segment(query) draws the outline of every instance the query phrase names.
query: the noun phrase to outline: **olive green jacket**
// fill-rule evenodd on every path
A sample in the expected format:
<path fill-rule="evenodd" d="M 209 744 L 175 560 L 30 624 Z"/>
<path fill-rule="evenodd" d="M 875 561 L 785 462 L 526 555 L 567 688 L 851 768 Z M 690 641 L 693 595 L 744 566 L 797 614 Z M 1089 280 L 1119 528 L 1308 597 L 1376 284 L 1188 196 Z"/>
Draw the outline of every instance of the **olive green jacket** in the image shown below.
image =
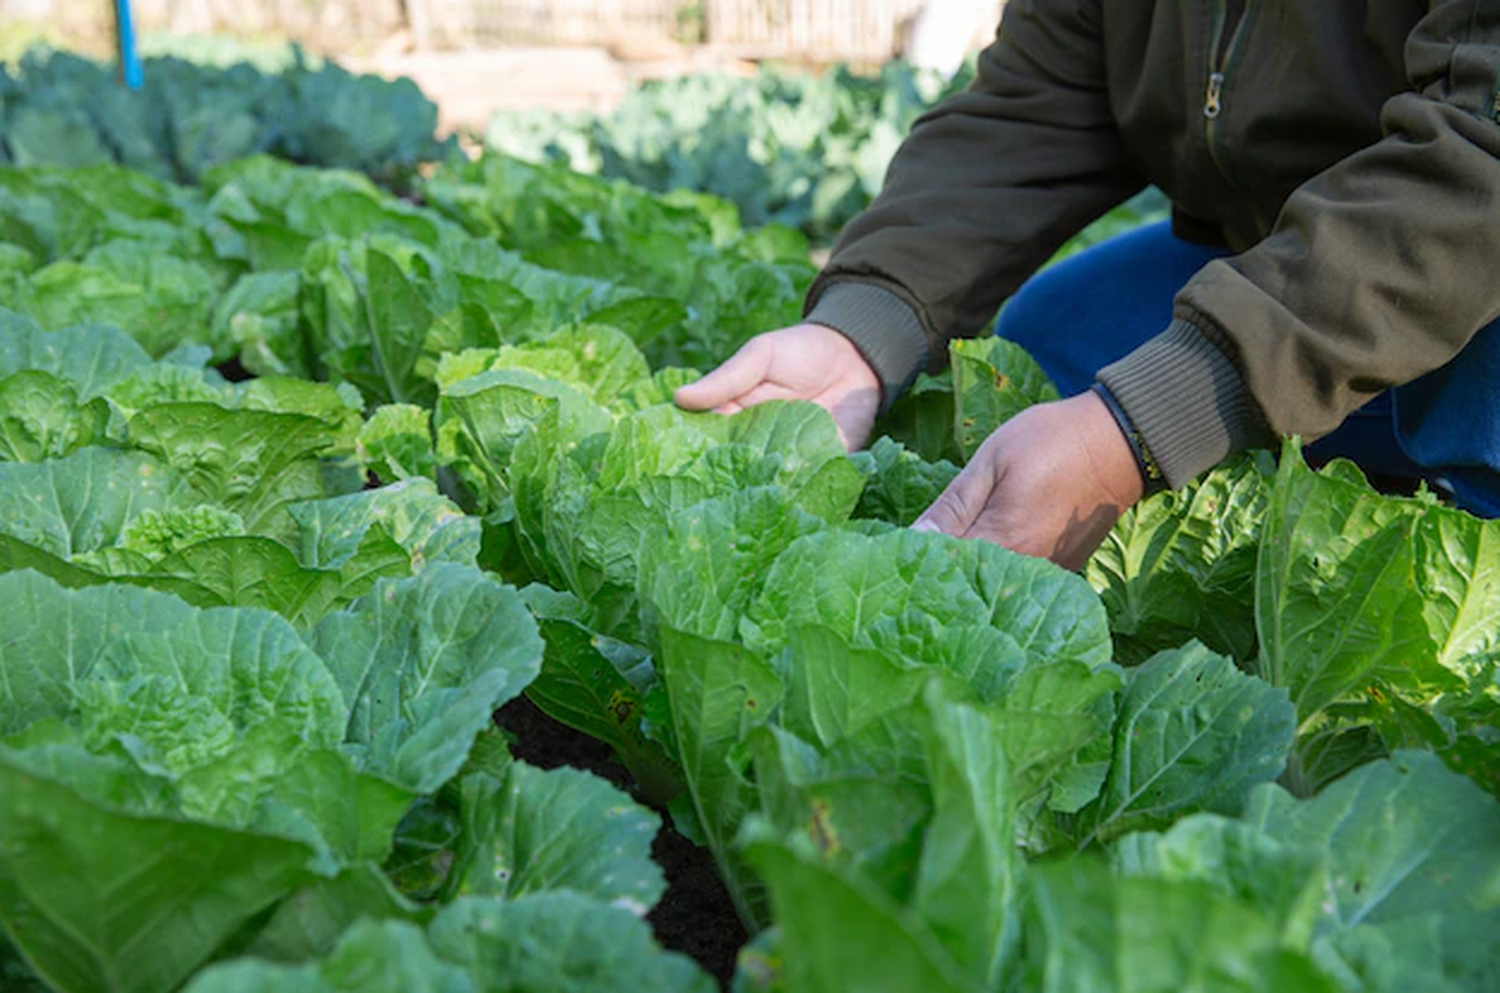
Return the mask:
<path fill-rule="evenodd" d="M 807 316 L 853 338 L 893 396 L 925 366 L 940 367 L 948 339 L 982 332 L 1003 301 L 1072 234 L 1149 182 L 1170 196 L 1183 229 L 1216 232 L 1237 255 L 1205 266 L 1175 297 L 1173 323 L 1099 376 L 1134 421 L 1172 486 L 1181 484 L 1238 449 L 1294 433 L 1313 440 L 1375 395 L 1444 364 L 1500 310 L 1500 0 L 1009 0 L 995 42 L 981 55 L 975 84 L 919 120 L 890 167 L 884 192 L 846 228 L 809 296 Z"/>

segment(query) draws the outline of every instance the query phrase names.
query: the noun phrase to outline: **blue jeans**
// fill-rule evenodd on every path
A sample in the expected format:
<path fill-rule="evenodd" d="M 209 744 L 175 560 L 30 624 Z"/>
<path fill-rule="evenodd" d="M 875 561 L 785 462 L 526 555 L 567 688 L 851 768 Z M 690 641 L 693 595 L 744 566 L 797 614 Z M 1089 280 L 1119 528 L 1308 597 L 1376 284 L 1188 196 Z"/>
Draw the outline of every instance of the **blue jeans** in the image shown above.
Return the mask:
<path fill-rule="evenodd" d="M 1207 262 L 1230 254 L 1227 250 L 1190 244 L 1175 237 L 1166 221 L 1123 234 L 1039 272 L 1006 303 L 997 321 L 996 333 L 1027 348 L 1066 397 L 1088 389 L 1098 369 L 1124 356 L 1168 325 L 1176 292 Z M 1427 479 L 1440 489 L 1452 492 L 1455 503 L 1482 517 L 1500 517 L 1500 324 L 1500 320 L 1482 329 L 1459 356 L 1441 368 L 1406 385 L 1384 392 L 1351 414 L 1337 430 L 1306 447 L 1307 458 L 1315 462 L 1346 456 L 1368 471 L 1391 476 Z"/>

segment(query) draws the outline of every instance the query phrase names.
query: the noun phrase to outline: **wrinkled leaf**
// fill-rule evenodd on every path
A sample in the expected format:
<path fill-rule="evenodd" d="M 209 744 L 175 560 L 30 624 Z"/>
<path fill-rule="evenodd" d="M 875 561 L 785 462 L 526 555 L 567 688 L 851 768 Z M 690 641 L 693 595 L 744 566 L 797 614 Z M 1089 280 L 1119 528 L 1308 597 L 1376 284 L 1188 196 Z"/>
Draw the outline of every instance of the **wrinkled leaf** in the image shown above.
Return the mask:
<path fill-rule="evenodd" d="M 1133 828 L 1162 826 L 1181 814 L 1201 810 L 1237 814 L 1252 786 L 1273 780 L 1282 772 L 1291 744 L 1296 718 L 1283 692 L 1237 670 L 1232 662 L 1195 643 L 1181 649 L 1163 652 L 1129 673 L 1115 725 L 1113 759 L 1099 799 L 1082 813 L 1080 835 L 1084 843 L 1109 838 Z"/>
<path fill-rule="evenodd" d="M 477 735 L 491 724 L 493 711 L 517 695 L 538 672 L 543 650 L 535 625 L 516 591 L 471 568 L 441 562 L 410 579 L 380 581 L 373 591 L 348 610 L 325 617 L 308 637 L 333 673 L 350 714 L 345 739 L 364 767 L 420 793 L 432 793 L 460 770 Z"/>
<path fill-rule="evenodd" d="M 954 430 L 964 461 L 969 460 L 987 437 L 1003 423 L 1029 406 L 1058 399 L 1059 394 L 1040 367 L 1022 347 L 1007 339 L 992 336 L 978 339 L 958 339 L 949 343 L 949 351 L 953 374 Z"/>

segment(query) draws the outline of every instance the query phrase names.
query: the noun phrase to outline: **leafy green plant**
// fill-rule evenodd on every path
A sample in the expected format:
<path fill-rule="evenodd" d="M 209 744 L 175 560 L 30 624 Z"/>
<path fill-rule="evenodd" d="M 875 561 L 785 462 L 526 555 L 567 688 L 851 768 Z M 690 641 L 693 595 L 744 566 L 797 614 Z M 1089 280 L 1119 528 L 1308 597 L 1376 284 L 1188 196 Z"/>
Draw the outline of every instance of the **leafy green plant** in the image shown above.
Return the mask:
<path fill-rule="evenodd" d="M 83 166 L 116 161 L 161 178 L 194 183 L 213 166 L 264 151 L 301 162 L 362 171 L 390 183 L 404 183 L 419 163 L 443 158 L 450 147 L 436 140 L 437 109 L 410 80 L 390 81 L 352 74 L 331 62 L 312 66 L 296 50 L 291 65 L 268 73 L 242 62 L 221 69 L 168 57 L 146 58 L 143 89 L 131 92 L 116 85 L 111 68 L 68 53 L 37 49 L 24 55 L 13 69 L 0 66 L 0 159 L 24 166 Z"/>
<path fill-rule="evenodd" d="M 821 408 L 778 402 L 726 417 L 677 410 L 671 392 L 747 335 L 793 311 L 808 269 L 802 237 L 783 228 L 744 230 L 726 202 L 698 194 L 661 195 L 498 157 L 440 168 L 416 187 L 426 205 L 396 199 L 356 172 L 301 168 L 263 156 L 213 167 L 192 190 L 113 166 L 0 170 L 0 457 L 0 986 L 22 990 L 249 989 L 708 990 L 710 979 L 655 945 L 641 919 L 663 896 L 663 874 L 648 856 L 662 816 L 588 774 L 514 762 L 490 712 L 517 693 L 616 750 L 644 796 L 710 849 L 754 938 L 735 983 L 741 990 L 1129 990 L 1484 991 L 1500 982 L 1490 935 L 1497 922 L 1494 528 L 1425 494 L 1404 500 L 1377 494 L 1347 463 L 1311 470 L 1296 447 L 1252 454 L 1129 511 L 1081 576 L 987 545 L 905 530 L 994 426 L 1053 393 L 1027 356 L 995 339 L 956 343 L 951 374 L 922 378 L 867 452 L 848 455 Z"/>
<path fill-rule="evenodd" d="M 1307 795 L 1371 759 L 1405 746 L 1431 749 L 1492 791 L 1496 788 L 1494 737 L 1500 721 L 1493 694 L 1494 638 L 1487 621 L 1493 592 L 1487 565 L 1495 526 L 1422 494 L 1414 499 L 1378 494 L 1351 463 L 1337 461 L 1317 472 L 1306 466 L 1297 443 L 1288 443 L 1275 470 L 1266 456 L 1255 456 L 1213 473 L 1179 493 L 1156 497 L 1128 513 L 1087 569 L 1109 608 L 1121 658 L 1128 659 L 1194 632 L 1229 653 L 1272 685 L 1286 688 L 1297 711 L 1298 737 L 1287 785 Z"/>
<path fill-rule="evenodd" d="M 714 196 L 685 192 L 653 194 L 622 181 L 604 181 L 556 167 L 540 167 L 491 153 L 474 163 L 445 166 L 422 185 L 428 202 L 475 234 L 493 237 L 534 264 L 575 275 L 620 282 L 684 307 L 680 329 L 663 329 L 659 336 L 634 335 L 655 366 L 681 365 L 708 369 L 756 333 L 795 322 L 814 273 L 805 238 L 787 228 L 740 218 L 731 204 Z"/>
<path fill-rule="evenodd" d="M 517 595 L 472 568 L 437 566 L 415 579 L 381 582 L 369 598 L 328 615 L 303 637 L 275 613 L 240 608 L 200 611 L 169 595 L 117 585 L 70 592 L 31 572 L 0 576 L 6 599 L 39 623 L 7 639 L 1 664 L 8 675 L 0 702 L 0 770 L 7 802 L 0 806 L 0 886 L 7 894 L 0 922 L 37 972 L 60 989 L 156 990 L 177 985 L 255 915 L 313 879 L 387 856 L 396 826 L 415 797 L 435 792 L 459 771 L 494 708 L 517 693 L 536 673 L 542 645 Z M 409 651 L 414 642 L 443 646 L 425 655 Z"/>
<path fill-rule="evenodd" d="M 877 75 L 862 75 L 842 66 L 819 76 L 772 69 L 747 78 L 722 75 L 694 76 L 649 82 L 631 91 L 619 108 L 599 117 L 514 113 L 497 114 L 485 136 L 489 147 L 536 161 L 559 161 L 580 172 L 595 173 L 657 191 L 685 189 L 711 193 L 734 203 L 748 226 L 775 222 L 799 229 L 815 240 L 827 241 L 879 190 L 890 157 L 913 121 L 943 95 L 963 87 L 966 77 L 950 82 L 899 63 L 889 63 Z"/>
<path fill-rule="evenodd" d="M 296 966 L 261 960 L 233 962 L 208 969 L 187 987 L 188 993 L 229 993 L 250 989 L 276 993 L 354 993 L 358 991 L 463 990 L 526 993 L 603 993 L 625 987 L 676 993 L 708 993 L 716 988 L 711 979 L 683 955 L 660 952 L 644 923 L 627 912 L 565 890 L 498 902 L 464 897 L 439 911 L 425 930 L 397 921 L 355 923 L 326 958 Z"/>
<path fill-rule="evenodd" d="M 623 181 L 648 190 L 706 192 L 734 204 L 747 227 L 777 224 L 797 229 L 818 245 L 830 244 L 843 227 L 880 192 L 890 160 L 920 114 L 967 86 L 973 75 L 967 69 L 950 80 L 895 60 L 868 74 L 842 66 L 817 74 L 770 67 L 749 76 L 700 75 L 650 81 L 630 90 L 620 105 L 606 114 L 564 114 L 529 111 L 501 112 L 493 118 L 484 138 L 489 148 L 533 162 L 557 163 L 575 172 Z M 1167 204 L 1154 189 L 1109 213 L 1059 253 L 1059 258 L 1150 220 L 1165 218 Z"/>

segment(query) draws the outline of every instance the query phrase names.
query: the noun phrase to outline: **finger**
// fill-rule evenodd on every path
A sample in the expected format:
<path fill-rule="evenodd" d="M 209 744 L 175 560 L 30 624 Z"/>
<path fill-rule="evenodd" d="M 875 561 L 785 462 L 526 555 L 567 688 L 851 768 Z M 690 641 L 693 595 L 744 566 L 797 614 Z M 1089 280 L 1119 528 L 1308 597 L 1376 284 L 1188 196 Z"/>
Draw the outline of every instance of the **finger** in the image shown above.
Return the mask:
<path fill-rule="evenodd" d="M 713 408 L 713 412 L 728 415 L 737 413 L 770 399 L 786 399 L 785 391 L 771 384 L 762 383 L 750 390 Z"/>
<path fill-rule="evenodd" d="M 993 490 L 995 479 L 989 472 L 979 471 L 977 460 L 970 463 L 945 489 L 933 503 L 911 526 L 914 531 L 937 531 L 955 537 L 967 536 Z"/>
<path fill-rule="evenodd" d="M 759 346 L 756 341 L 751 341 L 724 363 L 696 382 L 679 387 L 674 394 L 674 401 L 687 410 L 710 410 L 739 399 L 763 381 L 769 365 L 770 350 Z"/>
<path fill-rule="evenodd" d="M 785 388 L 773 383 L 762 382 L 747 392 L 740 394 L 714 408 L 716 412 L 726 414 L 736 413 L 771 400 L 790 400 L 801 399 Z"/>
<path fill-rule="evenodd" d="M 763 379 L 748 391 L 737 396 L 735 401 L 744 407 L 749 407 L 772 400 L 793 400 L 808 399 L 782 384 Z"/>
<path fill-rule="evenodd" d="M 750 390 L 712 408 L 713 412 L 720 414 L 733 414 L 770 400 L 797 399 L 790 391 L 774 383 L 762 382 Z"/>

